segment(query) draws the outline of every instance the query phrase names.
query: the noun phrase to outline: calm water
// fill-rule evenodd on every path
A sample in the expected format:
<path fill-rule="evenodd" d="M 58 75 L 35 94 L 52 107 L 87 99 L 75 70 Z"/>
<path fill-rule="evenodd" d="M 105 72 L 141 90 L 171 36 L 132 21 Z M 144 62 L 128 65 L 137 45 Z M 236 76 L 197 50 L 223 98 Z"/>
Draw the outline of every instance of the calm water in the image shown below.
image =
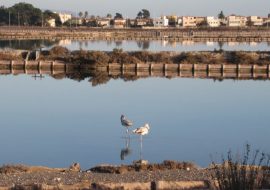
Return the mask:
<path fill-rule="evenodd" d="M 6 48 L 21 49 L 37 49 L 41 47 L 47 49 L 52 47 L 58 45 L 64 46 L 71 50 L 76 50 L 80 49 L 89 50 L 94 50 L 111 51 L 115 48 L 121 48 L 126 51 L 137 51 L 141 50 L 158 51 L 193 51 L 212 50 L 210 51 L 222 49 L 227 50 L 235 50 L 258 51 L 264 51 L 269 50 L 270 44 L 266 42 L 257 43 L 257 42 L 244 43 L 234 42 L 225 43 L 211 42 L 201 42 L 185 41 L 181 42 L 165 41 L 135 41 L 131 40 L 127 41 L 113 41 L 91 40 L 86 41 L 72 40 L 53 40 L 55 41 L 43 40 L 0 40 L 0 49 Z"/>
<path fill-rule="evenodd" d="M 35 165 L 45 165 L 53 167 L 67 167 L 73 162 L 79 162 L 85 169 L 97 164 L 106 163 L 114 164 L 127 163 L 140 159 L 140 144 L 139 137 L 131 135 L 129 144 L 130 154 L 126 156 L 124 161 L 120 159 L 121 150 L 126 148 L 125 130 L 120 124 L 120 115 L 123 113 L 133 120 L 136 128 L 148 121 L 151 127 L 150 135 L 144 137 L 142 154 L 143 158 L 152 162 L 159 162 L 165 159 L 193 161 L 202 166 L 206 166 L 211 162 L 210 155 L 219 155 L 227 152 L 230 148 L 236 151 L 242 151 L 245 143 L 250 143 L 254 149 L 255 147 L 270 153 L 270 129 L 269 124 L 270 102 L 270 81 L 241 81 L 225 80 L 221 82 L 215 82 L 211 80 L 177 78 L 173 79 L 152 78 L 142 79 L 132 82 L 125 82 L 121 80 L 112 80 L 104 85 L 93 87 L 89 84 L 88 79 L 80 82 L 68 79 L 56 80 L 48 76 L 41 80 L 35 80 L 30 76 L 24 75 L 14 76 L 10 75 L 6 76 L 1 75 L 0 80 L 1 91 L 0 98 L 0 114 L 1 120 L 0 147 L 1 153 L 0 164 L 9 163 L 21 163 Z"/>

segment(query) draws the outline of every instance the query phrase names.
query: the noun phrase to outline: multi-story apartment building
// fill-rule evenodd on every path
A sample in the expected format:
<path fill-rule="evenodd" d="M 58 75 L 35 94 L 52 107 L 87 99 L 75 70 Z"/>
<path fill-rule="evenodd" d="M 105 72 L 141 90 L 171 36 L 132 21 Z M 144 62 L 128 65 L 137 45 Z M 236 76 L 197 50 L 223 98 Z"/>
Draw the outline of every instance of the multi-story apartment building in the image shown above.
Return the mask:
<path fill-rule="evenodd" d="M 207 16 L 206 18 L 207 26 L 212 27 L 219 27 L 220 25 L 220 20 L 219 19 L 212 16 Z"/>
<path fill-rule="evenodd" d="M 243 16 L 231 15 L 226 18 L 227 22 L 227 26 L 232 27 L 245 27 L 247 24 L 247 17 Z"/>
<path fill-rule="evenodd" d="M 196 21 L 197 23 L 196 17 L 192 16 L 183 16 L 182 19 L 182 26 L 185 27 L 196 27 Z"/>
<path fill-rule="evenodd" d="M 71 20 L 72 16 L 71 14 L 65 13 L 55 13 L 59 15 L 60 19 L 60 20 L 62 24 L 69 20 Z"/>
<path fill-rule="evenodd" d="M 169 20 L 170 19 L 166 18 L 166 16 L 162 16 L 162 17 L 154 19 L 154 26 L 157 27 L 167 27 L 169 24 Z"/>
<path fill-rule="evenodd" d="M 264 23 L 264 21 L 262 17 L 256 16 L 250 16 L 247 18 L 248 20 L 249 25 L 256 26 L 262 26 Z"/>

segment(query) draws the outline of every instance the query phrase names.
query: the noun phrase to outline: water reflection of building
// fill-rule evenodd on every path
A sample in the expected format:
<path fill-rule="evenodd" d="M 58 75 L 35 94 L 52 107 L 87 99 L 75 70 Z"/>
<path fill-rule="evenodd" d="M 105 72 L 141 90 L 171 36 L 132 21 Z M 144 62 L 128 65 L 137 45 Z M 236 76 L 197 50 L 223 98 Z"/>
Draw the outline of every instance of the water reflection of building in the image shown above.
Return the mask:
<path fill-rule="evenodd" d="M 162 40 L 161 43 L 162 47 L 166 47 L 168 43 L 168 40 Z"/>
<path fill-rule="evenodd" d="M 169 41 L 169 45 L 174 48 L 176 48 L 177 44 L 177 42 L 175 41 Z"/>
<path fill-rule="evenodd" d="M 63 46 L 71 45 L 71 40 L 67 39 L 63 40 L 60 40 L 58 45 Z"/>
<path fill-rule="evenodd" d="M 228 46 L 235 46 L 239 45 L 239 42 L 228 42 L 228 44 L 227 42 Z"/>
<path fill-rule="evenodd" d="M 257 46 L 259 44 L 256 42 L 250 42 L 249 45 L 252 46 Z"/>
<path fill-rule="evenodd" d="M 214 42 L 212 41 L 207 41 L 206 44 L 206 46 L 214 46 Z"/>
<path fill-rule="evenodd" d="M 191 40 L 184 40 L 180 43 L 182 43 L 182 45 L 188 45 L 186 46 L 194 45 L 195 42 Z"/>
<path fill-rule="evenodd" d="M 141 49 L 145 50 L 149 49 L 150 45 L 150 41 L 137 41 L 137 46 Z"/>

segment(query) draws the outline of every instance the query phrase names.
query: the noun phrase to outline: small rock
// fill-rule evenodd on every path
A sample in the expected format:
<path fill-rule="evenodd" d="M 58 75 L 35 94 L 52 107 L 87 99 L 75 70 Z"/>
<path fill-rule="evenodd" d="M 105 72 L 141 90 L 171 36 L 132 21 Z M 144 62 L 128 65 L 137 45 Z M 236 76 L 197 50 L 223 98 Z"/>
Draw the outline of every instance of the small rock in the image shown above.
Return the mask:
<path fill-rule="evenodd" d="M 73 163 L 70 167 L 69 169 L 72 171 L 80 172 L 79 171 L 81 170 L 80 165 L 79 163 Z"/>
<path fill-rule="evenodd" d="M 59 178 L 54 178 L 54 181 L 59 182 L 61 181 L 61 178 L 57 177 Z"/>

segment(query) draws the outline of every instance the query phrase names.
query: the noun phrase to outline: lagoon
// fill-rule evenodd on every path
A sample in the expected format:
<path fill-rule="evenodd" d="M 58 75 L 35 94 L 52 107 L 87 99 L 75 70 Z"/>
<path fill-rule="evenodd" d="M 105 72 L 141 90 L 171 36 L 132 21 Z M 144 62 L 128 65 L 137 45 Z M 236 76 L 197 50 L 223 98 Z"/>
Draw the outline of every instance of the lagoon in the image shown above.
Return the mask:
<path fill-rule="evenodd" d="M 125 114 L 134 121 L 134 128 L 142 125 L 147 121 L 151 127 L 150 134 L 144 137 L 142 153 L 143 159 L 153 162 L 159 162 L 167 159 L 185 161 L 192 161 L 203 167 L 211 163 L 211 155 L 216 159 L 220 159 L 220 154 L 225 154 L 230 149 L 241 152 L 246 143 L 251 144 L 254 149 L 258 148 L 269 153 L 269 129 L 268 115 L 270 108 L 269 98 L 270 94 L 269 81 L 255 81 L 249 80 L 245 81 L 223 80 L 222 82 L 210 80 L 177 78 L 172 79 L 160 78 L 149 78 L 126 82 L 119 79 L 110 81 L 106 84 L 93 87 L 86 79 L 80 82 L 68 79 L 57 80 L 49 76 L 45 76 L 42 80 L 36 79 L 28 75 L 0 75 L 1 92 L 0 99 L 1 130 L 0 137 L 0 147 L 1 153 L 0 164 L 15 163 L 20 163 L 32 165 L 45 165 L 51 167 L 67 167 L 73 162 L 79 162 L 84 169 L 103 163 L 115 164 L 130 163 L 140 159 L 140 142 L 138 136 L 131 135 L 129 147 L 131 153 L 121 160 L 121 150 L 126 148 L 126 136 L 125 131 L 120 122 L 120 115 Z"/>

